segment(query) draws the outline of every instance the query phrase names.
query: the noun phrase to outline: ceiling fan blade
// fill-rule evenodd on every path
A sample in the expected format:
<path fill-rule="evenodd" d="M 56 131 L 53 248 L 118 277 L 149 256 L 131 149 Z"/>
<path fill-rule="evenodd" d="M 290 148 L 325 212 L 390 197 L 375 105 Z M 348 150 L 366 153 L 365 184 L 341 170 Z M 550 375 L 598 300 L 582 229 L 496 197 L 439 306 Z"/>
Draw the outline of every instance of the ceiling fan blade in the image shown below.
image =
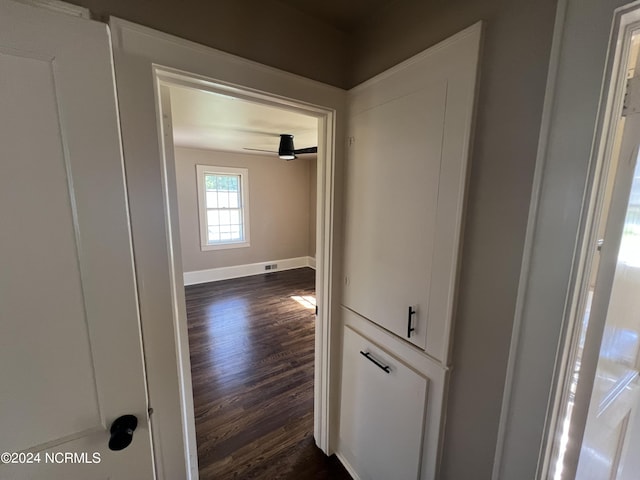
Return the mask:
<path fill-rule="evenodd" d="M 255 151 L 270 153 L 273 153 L 277 154 L 278 153 L 277 151 L 260 149 L 253 148 L 249 148 L 245 147 L 243 148 L 244 150 Z"/>
<path fill-rule="evenodd" d="M 317 153 L 317 146 L 313 146 L 315 147 L 308 147 L 299 149 L 295 149 L 294 152 L 296 154 L 300 154 Z"/>
<path fill-rule="evenodd" d="M 289 134 L 280 134 L 280 142 L 278 151 L 274 151 L 252 148 L 245 147 L 244 150 L 274 153 L 278 154 L 280 158 L 288 161 L 297 159 L 299 154 L 310 154 L 317 153 L 317 146 L 295 149 L 293 142 L 293 135 Z"/>
<path fill-rule="evenodd" d="M 279 134 L 262 130 L 237 126 L 233 126 L 235 127 L 230 127 L 230 129 L 240 132 L 257 135 L 272 137 L 278 138 Z"/>

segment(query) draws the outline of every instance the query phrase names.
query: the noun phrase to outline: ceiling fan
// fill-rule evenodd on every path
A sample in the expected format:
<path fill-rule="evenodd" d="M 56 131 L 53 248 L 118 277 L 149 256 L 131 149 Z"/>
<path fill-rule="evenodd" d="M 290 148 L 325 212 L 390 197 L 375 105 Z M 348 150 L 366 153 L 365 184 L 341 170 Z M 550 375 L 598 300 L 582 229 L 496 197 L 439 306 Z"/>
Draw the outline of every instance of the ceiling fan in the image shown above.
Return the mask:
<path fill-rule="evenodd" d="M 280 158 L 289 161 L 295 159 L 299 153 L 300 154 L 317 153 L 317 146 L 295 149 L 293 141 L 294 137 L 292 134 L 280 134 L 280 140 L 279 147 L 277 152 L 268 150 L 249 148 L 244 148 L 245 150 L 260 151 L 264 152 L 277 153 Z"/>

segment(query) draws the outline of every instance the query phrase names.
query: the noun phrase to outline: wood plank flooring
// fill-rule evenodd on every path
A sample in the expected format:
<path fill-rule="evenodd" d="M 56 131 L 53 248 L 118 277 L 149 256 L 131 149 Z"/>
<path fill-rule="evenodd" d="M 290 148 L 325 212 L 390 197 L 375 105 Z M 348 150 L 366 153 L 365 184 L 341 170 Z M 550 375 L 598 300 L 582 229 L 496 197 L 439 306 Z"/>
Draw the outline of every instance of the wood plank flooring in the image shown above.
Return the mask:
<path fill-rule="evenodd" d="M 313 416 L 314 309 L 305 307 L 291 297 L 315 297 L 314 286 L 315 271 L 308 268 L 299 269 L 185 287 L 186 297 L 198 450 L 199 471 L 201 480 L 250 479 L 325 479 L 338 480 L 351 478 L 335 456 L 327 457 L 315 446 L 312 434 Z"/>

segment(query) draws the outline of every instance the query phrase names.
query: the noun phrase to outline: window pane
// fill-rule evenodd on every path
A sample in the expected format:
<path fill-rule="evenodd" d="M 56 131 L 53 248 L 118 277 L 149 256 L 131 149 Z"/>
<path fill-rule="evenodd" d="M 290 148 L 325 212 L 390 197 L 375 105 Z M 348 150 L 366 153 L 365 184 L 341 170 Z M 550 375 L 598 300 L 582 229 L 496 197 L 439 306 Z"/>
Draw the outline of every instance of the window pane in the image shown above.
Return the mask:
<path fill-rule="evenodd" d="M 234 240 L 241 240 L 242 238 L 240 225 L 235 225 L 231 227 L 231 233 Z"/>
<path fill-rule="evenodd" d="M 231 192 L 229 196 L 229 205 L 227 205 L 231 208 L 238 208 L 240 203 L 239 198 L 239 193 L 235 193 Z"/>
<path fill-rule="evenodd" d="M 231 235 L 230 233 L 221 233 L 220 236 L 220 240 L 223 241 L 230 241 L 232 240 Z"/>
<path fill-rule="evenodd" d="M 220 220 L 219 221 L 220 225 L 228 225 L 231 223 L 230 218 L 230 212 L 227 210 L 220 210 L 219 212 L 219 216 Z"/>
<path fill-rule="evenodd" d="M 218 195 L 218 207 L 221 208 L 228 208 L 229 206 L 229 193 L 227 192 L 219 192 Z"/>
<path fill-rule="evenodd" d="M 229 190 L 238 192 L 237 191 L 239 190 L 239 176 L 233 176 L 235 177 L 230 177 L 229 182 Z"/>
<path fill-rule="evenodd" d="M 208 210 L 207 213 L 207 224 L 210 226 L 214 225 L 219 225 L 218 210 Z"/>
<path fill-rule="evenodd" d="M 240 211 L 238 210 L 229 210 L 230 218 L 230 223 L 233 224 L 240 224 Z"/>
<path fill-rule="evenodd" d="M 216 208 L 218 207 L 217 194 L 216 192 L 211 192 L 207 191 L 206 194 L 206 207 L 209 208 Z"/>
<path fill-rule="evenodd" d="M 205 176 L 205 186 L 207 191 L 211 190 L 215 190 L 216 186 L 216 182 L 215 175 L 207 174 Z"/>
<path fill-rule="evenodd" d="M 208 243 L 216 242 L 220 240 L 220 235 L 216 227 L 209 227 L 208 230 Z"/>

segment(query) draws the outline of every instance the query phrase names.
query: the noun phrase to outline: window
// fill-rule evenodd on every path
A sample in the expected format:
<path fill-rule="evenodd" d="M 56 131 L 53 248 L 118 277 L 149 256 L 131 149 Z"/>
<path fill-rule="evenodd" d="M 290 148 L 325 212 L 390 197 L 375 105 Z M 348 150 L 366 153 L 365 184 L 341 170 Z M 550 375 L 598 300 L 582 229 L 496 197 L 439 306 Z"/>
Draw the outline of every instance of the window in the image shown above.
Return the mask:
<path fill-rule="evenodd" d="M 220 167 L 197 165 L 197 183 L 198 187 L 201 249 L 206 250 L 244 247 L 249 246 L 248 176 L 248 170 L 242 168 Z"/>

